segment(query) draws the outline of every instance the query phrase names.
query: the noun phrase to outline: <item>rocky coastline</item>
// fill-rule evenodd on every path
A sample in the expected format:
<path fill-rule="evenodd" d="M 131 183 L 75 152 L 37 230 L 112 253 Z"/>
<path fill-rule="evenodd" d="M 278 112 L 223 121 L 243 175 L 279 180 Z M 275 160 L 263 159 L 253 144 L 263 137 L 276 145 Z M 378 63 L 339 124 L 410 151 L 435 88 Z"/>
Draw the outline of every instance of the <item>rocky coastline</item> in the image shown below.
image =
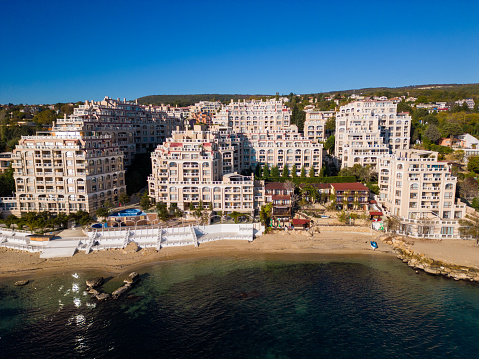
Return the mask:
<path fill-rule="evenodd" d="M 429 274 L 436 275 L 441 275 L 456 280 L 463 280 L 475 282 L 479 282 L 479 268 L 470 266 L 459 265 L 435 259 L 413 250 L 411 247 L 414 243 L 410 239 L 399 236 L 394 237 L 390 236 L 383 236 L 379 239 L 387 244 L 392 245 L 394 251 L 397 257 L 409 266 L 417 270 L 421 270 Z"/>

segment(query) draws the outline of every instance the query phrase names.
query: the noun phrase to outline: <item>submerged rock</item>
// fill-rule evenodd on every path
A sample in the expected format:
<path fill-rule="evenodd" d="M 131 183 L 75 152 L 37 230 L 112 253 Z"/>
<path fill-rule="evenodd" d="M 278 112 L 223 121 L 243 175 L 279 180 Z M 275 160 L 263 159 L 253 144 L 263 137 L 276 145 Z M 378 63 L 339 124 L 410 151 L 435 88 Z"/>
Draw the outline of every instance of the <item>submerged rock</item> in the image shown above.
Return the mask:
<path fill-rule="evenodd" d="M 129 284 L 125 284 L 125 285 L 119 288 L 112 293 L 112 297 L 115 299 L 119 298 L 121 295 L 128 291 L 131 287 L 131 285 Z"/>
<path fill-rule="evenodd" d="M 128 277 L 124 280 L 124 283 L 131 284 L 133 284 L 137 282 L 141 279 L 140 275 L 136 272 L 131 272 Z"/>
<path fill-rule="evenodd" d="M 110 298 L 110 294 L 106 293 L 100 293 L 95 296 L 99 301 L 103 301 L 108 299 Z"/>
<path fill-rule="evenodd" d="M 92 279 L 86 280 L 86 285 L 91 288 L 94 288 L 99 286 L 103 284 L 104 280 L 104 278 L 102 277 L 97 277 Z"/>
<path fill-rule="evenodd" d="M 97 290 L 92 288 L 92 289 L 89 290 L 88 293 L 93 295 L 96 296 L 101 293 Z"/>
<path fill-rule="evenodd" d="M 20 280 L 18 281 L 17 281 L 13 284 L 16 286 L 23 286 L 29 283 L 29 280 Z"/>

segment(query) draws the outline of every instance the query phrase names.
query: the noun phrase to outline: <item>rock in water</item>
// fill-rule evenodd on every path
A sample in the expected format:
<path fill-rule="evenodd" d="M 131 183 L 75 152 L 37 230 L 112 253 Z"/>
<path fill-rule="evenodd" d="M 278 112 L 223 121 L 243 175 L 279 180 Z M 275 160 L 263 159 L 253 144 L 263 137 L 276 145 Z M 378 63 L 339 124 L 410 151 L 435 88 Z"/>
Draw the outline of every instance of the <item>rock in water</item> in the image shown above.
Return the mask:
<path fill-rule="evenodd" d="M 97 290 L 92 288 L 92 289 L 89 290 L 88 293 L 93 295 L 96 296 L 100 294 L 101 293 Z"/>
<path fill-rule="evenodd" d="M 23 286 L 29 283 L 29 280 L 19 280 L 21 281 L 16 281 L 14 285 L 17 286 Z"/>
<path fill-rule="evenodd" d="M 86 280 L 86 285 L 91 288 L 94 288 L 99 286 L 103 284 L 104 280 L 104 278 L 102 277 L 97 277 L 92 279 Z"/>
<path fill-rule="evenodd" d="M 131 272 L 128 277 L 124 280 L 124 283 L 131 284 L 133 284 L 137 282 L 141 279 L 139 274 L 136 272 Z"/>
<path fill-rule="evenodd" d="M 130 284 L 125 284 L 125 285 L 119 288 L 112 293 L 113 298 L 117 299 L 119 297 L 124 293 L 130 289 L 131 288 Z"/>
<path fill-rule="evenodd" d="M 96 294 L 96 298 L 101 301 L 102 301 L 106 300 L 110 298 L 110 295 L 107 293 L 101 293 L 97 295 Z"/>

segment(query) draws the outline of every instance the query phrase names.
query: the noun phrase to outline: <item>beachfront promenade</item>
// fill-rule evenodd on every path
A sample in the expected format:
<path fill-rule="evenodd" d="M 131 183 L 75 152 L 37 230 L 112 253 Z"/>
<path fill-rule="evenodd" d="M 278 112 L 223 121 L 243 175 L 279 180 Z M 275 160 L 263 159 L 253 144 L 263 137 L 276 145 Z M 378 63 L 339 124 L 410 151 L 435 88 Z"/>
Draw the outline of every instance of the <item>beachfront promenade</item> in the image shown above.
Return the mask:
<path fill-rule="evenodd" d="M 199 226 L 168 227 L 154 226 L 128 227 L 97 229 L 90 228 L 81 232 L 83 236 L 78 236 L 78 231 L 69 230 L 61 232 L 50 241 L 34 241 L 29 238 L 33 233 L 25 231 L 1 228 L 0 233 L 0 247 L 31 252 L 41 252 L 40 258 L 71 257 L 77 251 L 83 251 L 88 254 L 93 251 L 113 249 L 123 249 L 131 243 L 135 243 L 140 248 L 155 248 L 159 250 L 166 247 L 187 246 L 197 246 L 202 243 L 228 239 L 253 241 L 254 237 L 263 234 L 264 228 L 258 223 L 246 224 L 222 224 Z"/>

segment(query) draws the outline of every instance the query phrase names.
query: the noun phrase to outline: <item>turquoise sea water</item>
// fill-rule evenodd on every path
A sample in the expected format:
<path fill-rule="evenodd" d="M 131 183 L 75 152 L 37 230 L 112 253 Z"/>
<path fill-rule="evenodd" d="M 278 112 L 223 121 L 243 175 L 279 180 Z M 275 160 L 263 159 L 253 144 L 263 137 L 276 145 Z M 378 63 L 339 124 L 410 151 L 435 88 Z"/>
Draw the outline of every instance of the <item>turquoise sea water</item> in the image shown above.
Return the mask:
<path fill-rule="evenodd" d="M 479 356 L 479 286 L 473 283 L 459 282 L 415 272 L 396 259 L 373 256 L 292 256 L 279 259 L 202 259 L 161 263 L 142 269 L 142 282 L 121 300 L 99 303 L 84 292 L 84 281 L 96 273 L 68 273 L 37 277 L 26 287 L 13 287 L 14 280 L 0 280 L 0 355 L 5 358 L 94 358 L 384 358 L 474 358 Z M 103 288 L 110 292 L 118 287 L 125 276 L 110 278 Z"/>

